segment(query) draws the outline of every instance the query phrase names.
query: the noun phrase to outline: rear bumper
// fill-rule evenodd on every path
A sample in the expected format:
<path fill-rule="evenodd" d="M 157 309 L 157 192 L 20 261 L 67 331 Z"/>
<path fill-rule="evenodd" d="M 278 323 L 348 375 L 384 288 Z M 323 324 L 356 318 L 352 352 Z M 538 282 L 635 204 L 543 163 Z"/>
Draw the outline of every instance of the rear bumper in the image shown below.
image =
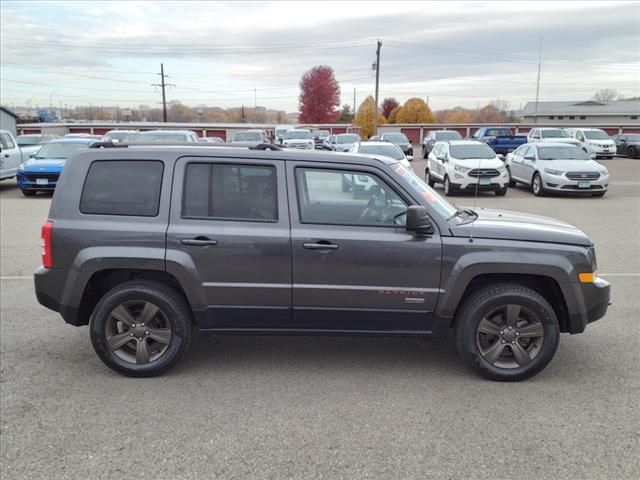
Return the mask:
<path fill-rule="evenodd" d="M 34 274 L 34 282 L 36 298 L 40 304 L 49 309 L 60 313 L 66 323 L 77 326 L 87 324 L 88 319 L 84 318 L 79 315 L 79 307 L 80 299 L 84 289 L 82 288 L 75 288 L 67 289 L 68 280 L 73 280 L 72 276 L 81 281 L 86 281 L 85 274 L 57 269 L 48 269 L 41 266 Z"/>

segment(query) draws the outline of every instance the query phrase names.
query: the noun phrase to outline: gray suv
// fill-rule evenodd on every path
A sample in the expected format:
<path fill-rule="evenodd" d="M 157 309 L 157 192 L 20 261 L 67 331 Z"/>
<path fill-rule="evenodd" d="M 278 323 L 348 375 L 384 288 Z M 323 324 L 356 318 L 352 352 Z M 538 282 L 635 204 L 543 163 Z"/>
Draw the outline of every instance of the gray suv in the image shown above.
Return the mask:
<path fill-rule="evenodd" d="M 579 333 L 607 312 L 610 285 L 596 275 L 596 259 L 592 241 L 577 228 L 553 219 L 504 211 L 456 209 L 409 170 L 390 158 L 381 156 L 292 151 L 266 151 L 214 146 L 117 146 L 85 149 L 67 162 L 42 231 L 42 266 L 35 274 L 35 291 L 40 304 L 60 313 L 69 325 L 89 325 L 92 344 L 104 364 L 121 374 L 139 377 L 158 375 L 173 366 L 188 348 L 193 331 L 203 334 L 300 334 L 431 335 L 453 327 L 461 355 L 472 368 L 492 380 L 522 380 L 542 371 L 555 354 L 560 332 Z M 343 189 L 343 178 L 357 179 L 358 190 Z"/>

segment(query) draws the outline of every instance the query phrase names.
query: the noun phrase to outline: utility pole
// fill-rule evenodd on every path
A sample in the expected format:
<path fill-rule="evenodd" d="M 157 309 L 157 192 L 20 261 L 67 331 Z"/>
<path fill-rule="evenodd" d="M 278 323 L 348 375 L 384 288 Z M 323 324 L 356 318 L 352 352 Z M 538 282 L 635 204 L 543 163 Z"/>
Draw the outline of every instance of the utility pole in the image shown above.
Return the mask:
<path fill-rule="evenodd" d="M 541 58 L 542 40 L 542 36 L 540 36 L 539 43 L 539 57 L 537 74 L 536 95 L 535 103 L 534 118 L 534 123 L 537 123 L 538 119 L 538 114 L 537 116 L 538 111 L 539 95 L 540 80 L 541 64 Z"/>
<path fill-rule="evenodd" d="M 357 109 L 356 102 L 356 89 L 354 86 L 353 95 L 353 111 L 354 117 L 355 119 L 356 107 Z"/>
<path fill-rule="evenodd" d="M 379 81 L 380 59 L 380 51 L 382 44 L 381 40 L 377 40 L 376 58 L 375 67 L 376 72 L 375 93 L 374 125 L 373 135 L 377 135 L 378 123 L 378 113 L 379 91 Z"/>
<path fill-rule="evenodd" d="M 255 87 L 254 90 L 254 113 L 255 115 L 255 110 L 257 107 L 257 95 Z"/>
<path fill-rule="evenodd" d="M 169 76 L 164 74 L 163 63 L 161 63 L 161 72 L 157 75 L 160 75 L 161 79 L 161 84 L 152 84 L 152 86 L 161 88 L 162 97 L 163 113 L 163 122 L 166 123 L 167 121 L 167 117 L 166 96 L 165 91 L 166 87 L 171 87 L 176 85 L 172 84 L 165 83 L 165 79 Z"/>

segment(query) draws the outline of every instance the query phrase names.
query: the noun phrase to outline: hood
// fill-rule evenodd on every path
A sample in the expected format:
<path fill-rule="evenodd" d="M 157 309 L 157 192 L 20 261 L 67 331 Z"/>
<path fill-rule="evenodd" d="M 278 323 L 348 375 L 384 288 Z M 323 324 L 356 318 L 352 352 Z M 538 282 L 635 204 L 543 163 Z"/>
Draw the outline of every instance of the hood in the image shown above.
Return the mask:
<path fill-rule="evenodd" d="M 248 147 L 254 147 L 260 144 L 262 142 L 256 141 L 232 141 L 228 144 L 235 146 Z"/>
<path fill-rule="evenodd" d="M 579 160 L 558 159 L 554 160 L 539 160 L 541 166 L 558 170 L 565 172 L 599 172 L 605 169 L 605 167 L 593 160 Z"/>
<path fill-rule="evenodd" d="M 341 151 L 345 151 L 345 152 L 350 150 L 354 144 L 350 144 L 335 144 L 335 146 L 336 150 Z"/>
<path fill-rule="evenodd" d="M 491 238 L 495 239 L 539 242 L 591 246 L 592 242 L 583 231 L 565 222 L 547 217 L 503 210 L 481 208 L 477 210 L 478 217 L 474 222 L 462 225 L 452 226 L 451 230 L 454 236 L 461 237 Z"/>
<path fill-rule="evenodd" d="M 66 164 L 66 159 L 30 159 L 24 163 L 24 167 L 25 171 L 30 171 L 35 172 L 54 169 L 60 169 Z"/>
<path fill-rule="evenodd" d="M 32 145 L 28 146 L 24 146 L 20 147 L 20 151 L 21 150 L 23 154 L 23 159 L 25 155 L 27 157 L 29 156 L 36 153 L 42 146 L 43 145 Z"/>

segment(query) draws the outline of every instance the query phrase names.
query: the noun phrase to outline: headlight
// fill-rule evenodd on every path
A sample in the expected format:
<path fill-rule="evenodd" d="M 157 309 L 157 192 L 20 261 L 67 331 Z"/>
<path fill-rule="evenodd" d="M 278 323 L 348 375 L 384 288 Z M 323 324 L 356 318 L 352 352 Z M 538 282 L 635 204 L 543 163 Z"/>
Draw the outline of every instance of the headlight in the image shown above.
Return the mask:
<path fill-rule="evenodd" d="M 599 173 L 604 176 L 608 176 L 609 174 L 608 170 L 606 169 L 602 169 L 604 170 L 600 170 Z"/>
<path fill-rule="evenodd" d="M 460 165 L 455 165 L 454 168 L 456 170 L 465 173 L 471 170 L 471 168 L 462 166 Z"/>
<path fill-rule="evenodd" d="M 18 167 L 18 171 L 23 172 L 24 172 L 24 165 L 22 162 Z"/>
<path fill-rule="evenodd" d="M 562 171 L 553 169 L 545 168 L 544 171 L 549 174 L 559 176 L 563 174 L 564 172 Z"/>
<path fill-rule="evenodd" d="M 506 168 L 503 166 L 499 166 L 497 169 L 498 171 L 502 173 L 506 173 Z"/>

